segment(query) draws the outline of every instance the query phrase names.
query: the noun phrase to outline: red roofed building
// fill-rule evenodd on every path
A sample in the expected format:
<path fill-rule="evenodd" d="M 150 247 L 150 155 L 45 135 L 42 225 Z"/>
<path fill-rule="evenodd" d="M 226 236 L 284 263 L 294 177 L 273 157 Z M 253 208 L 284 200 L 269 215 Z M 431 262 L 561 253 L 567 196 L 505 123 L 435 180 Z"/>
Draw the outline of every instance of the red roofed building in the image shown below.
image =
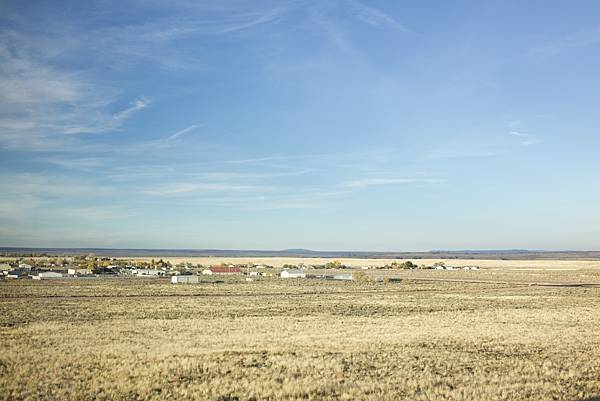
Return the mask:
<path fill-rule="evenodd" d="M 215 274 L 224 275 L 235 275 L 242 274 L 242 273 L 241 269 L 237 267 L 219 266 L 214 266 L 204 270 L 203 269 L 202 274 L 209 275 Z"/>

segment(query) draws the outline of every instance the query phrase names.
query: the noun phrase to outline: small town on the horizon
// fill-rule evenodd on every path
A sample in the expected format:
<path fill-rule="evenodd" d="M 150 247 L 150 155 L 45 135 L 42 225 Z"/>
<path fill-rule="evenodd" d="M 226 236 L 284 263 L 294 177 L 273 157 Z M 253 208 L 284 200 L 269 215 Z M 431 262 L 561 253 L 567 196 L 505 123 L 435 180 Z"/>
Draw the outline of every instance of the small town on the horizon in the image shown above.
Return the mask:
<path fill-rule="evenodd" d="M 289 277 L 287 270 L 295 271 L 295 277 L 312 278 L 325 278 L 354 280 L 352 273 L 343 275 L 315 273 L 311 274 L 311 270 L 331 269 L 349 269 L 338 258 L 370 259 L 359 268 L 363 270 L 374 269 L 397 269 L 478 270 L 478 266 L 473 264 L 457 265 L 452 263 L 453 259 L 513 260 L 526 259 L 600 260 L 600 252 L 572 251 L 486 250 L 437 251 L 419 252 L 382 252 L 314 251 L 300 248 L 277 251 L 259 250 L 195 250 L 72 248 L 0 248 L 0 274 L 9 279 L 38 279 L 117 276 L 124 277 L 171 277 L 175 276 L 236 274 L 259 277 L 264 276 L 271 276 Z M 281 257 L 296 258 L 295 262 L 279 264 L 283 271 L 273 270 L 275 266 L 262 263 L 244 262 L 230 263 L 225 260 L 212 264 L 210 258 L 235 258 L 250 257 Z M 187 257 L 202 256 L 206 258 L 204 263 L 181 262 L 174 264 L 167 260 L 169 256 Z M 303 260 L 312 257 L 330 258 L 332 260 L 305 264 Z M 417 263 L 421 259 L 440 259 L 430 264 Z M 385 260 L 391 258 L 396 260 L 390 262 Z"/>
<path fill-rule="evenodd" d="M 351 269 L 338 260 L 332 260 L 319 264 L 307 264 L 301 261 L 296 264 L 285 263 L 275 270 L 275 266 L 267 264 L 245 263 L 223 263 L 208 266 L 201 263 L 181 262 L 174 264 L 167 260 L 159 259 L 141 260 L 111 257 L 102 257 L 92 254 L 73 256 L 49 256 L 43 253 L 33 254 L 28 257 L 23 255 L 0 263 L 0 272 L 7 279 L 33 279 L 38 280 L 66 278 L 119 277 L 134 277 L 149 278 L 170 277 L 172 282 L 198 283 L 197 275 L 245 275 L 247 281 L 251 281 L 253 277 L 308 278 L 342 280 L 364 279 L 364 274 L 324 274 L 321 270 L 329 270 Z M 361 270 L 378 269 L 397 269 L 478 270 L 476 265 L 452 266 L 440 260 L 430 265 L 423 264 L 419 265 L 407 260 L 380 264 L 365 264 L 359 267 Z"/>
<path fill-rule="evenodd" d="M 243 250 L 194 250 L 75 248 L 20 248 L 0 247 L 0 279 L 36 279 L 130 277 L 149 278 L 170 277 L 172 282 L 199 283 L 197 275 L 243 275 L 248 282 L 260 277 L 303 278 L 346 280 L 365 280 L 365 274 L 359 271 L 352 274 L 354 270 L 412 269 L 429 270 L 478 270 L 479 266 L 469 260 L 600 260 L 600 252 L 586 251 L 479 250 L 408 252 L 381 252 L 315 251 L 300 248 L 277 251 Z M 261 257 L 268 261 L 271 257 L 275 265 L 252 261 Z M 173 263 L 169 260 L 172 256 L 190 260 Z M 344 258 L 351 258 L 354 263 L 348 266 L 342 262 Z M 203 263 L 194 263 L 194 258 L 203 257 Z M 232 263 L 227 258 L 243 260 Z M 334 273 L 343 269 L 349 273 Z M 324 270 L 334 271 L 328 274 Z M 426 263 L 419 263 L 424 258 Z"/>

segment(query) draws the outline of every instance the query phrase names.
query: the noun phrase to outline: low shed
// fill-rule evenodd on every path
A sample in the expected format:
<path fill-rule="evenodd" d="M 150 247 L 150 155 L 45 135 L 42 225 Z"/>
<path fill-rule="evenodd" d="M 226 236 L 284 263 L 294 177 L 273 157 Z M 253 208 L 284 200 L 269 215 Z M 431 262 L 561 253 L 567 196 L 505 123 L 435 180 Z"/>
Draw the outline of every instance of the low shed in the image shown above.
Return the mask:
<path fill-rule="evenodd" d="M 298 269 L 286 269 L 288 270 L 283 270 L 280 275 L 281 278 L 306 278 L 306 274 L 304 270 Z"/>
<path fill-rule="evenodd" d="M 49 271 L 47 272 L 41 272 L 37 275 L 33 276 L 33 278 L 39 280 L 57 278 L 62 278 L 64 274 L 56 272 Z"/>
<path fill-rule="evenodd" d="M 351 274 L 345 273 L 343 274 L 335 274 L 333 277 L 334 280 L 346 280 L 350 281 L 353 280 L 353 275 Z"/>
<path fill-rule="evenodd" d="M 92 274 L 91 270 L 85 269 L 68 268 L 67 273 L 69 275 L 88 275 Z"/>

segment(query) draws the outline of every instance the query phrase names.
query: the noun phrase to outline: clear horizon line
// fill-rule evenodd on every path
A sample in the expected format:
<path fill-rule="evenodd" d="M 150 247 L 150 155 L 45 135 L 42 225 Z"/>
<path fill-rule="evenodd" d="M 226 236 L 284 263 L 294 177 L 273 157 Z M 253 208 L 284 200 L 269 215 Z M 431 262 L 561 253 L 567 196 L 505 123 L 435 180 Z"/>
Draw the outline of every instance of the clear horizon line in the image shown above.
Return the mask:
<path fill-rule="evenodd" d="M 375 253 L 382 254 L 389 253 L 393 254 L 412 253 L 465 253 L 469 252 L 482 253 L 530 252 L 531 253 L 557 253 L 576 252 L 581 253 L 600 252 L 600 250 L 546 249 L 508 248 L 486 249 L 480 248 L 442 249 L 418 250 L 331 250 L 300 248 L 268 249 L 246 249 L 224 248 L 164 248 L 160 247 L 146 248 L 127 248 L 105 247 L 90 246 L 86 247 L 79 246 L 73 247 L 63 246 L 59 247 L 37 246 L 0 246 L 0 251 L 11 250 L 104 250 L 127 251 L 176 251 L 207 252 L 213 251 L 222 252 L 290 252 L 297 251 L 321 253 Z"/>

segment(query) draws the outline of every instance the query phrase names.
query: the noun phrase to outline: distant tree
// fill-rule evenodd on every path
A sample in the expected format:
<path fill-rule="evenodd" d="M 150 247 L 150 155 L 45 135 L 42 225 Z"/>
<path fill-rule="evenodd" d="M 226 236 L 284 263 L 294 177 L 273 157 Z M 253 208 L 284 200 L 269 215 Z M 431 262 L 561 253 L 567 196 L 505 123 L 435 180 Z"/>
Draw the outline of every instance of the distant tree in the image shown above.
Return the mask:
<path fill-rule="evenodd" d="M 332 261 L 331 261 L 325 264 L 325 268 L 330 269 L 340 269 L 344 267 L 341 262 L 342 261 L 336 260 Z"/>
<path fill-rule="evenodd" d="M 92 270 L 96 269 L 97 265 L 96 266 L 96 261 L 93 259 L 89 259 L 82 265 L 88 270 Z"/>

